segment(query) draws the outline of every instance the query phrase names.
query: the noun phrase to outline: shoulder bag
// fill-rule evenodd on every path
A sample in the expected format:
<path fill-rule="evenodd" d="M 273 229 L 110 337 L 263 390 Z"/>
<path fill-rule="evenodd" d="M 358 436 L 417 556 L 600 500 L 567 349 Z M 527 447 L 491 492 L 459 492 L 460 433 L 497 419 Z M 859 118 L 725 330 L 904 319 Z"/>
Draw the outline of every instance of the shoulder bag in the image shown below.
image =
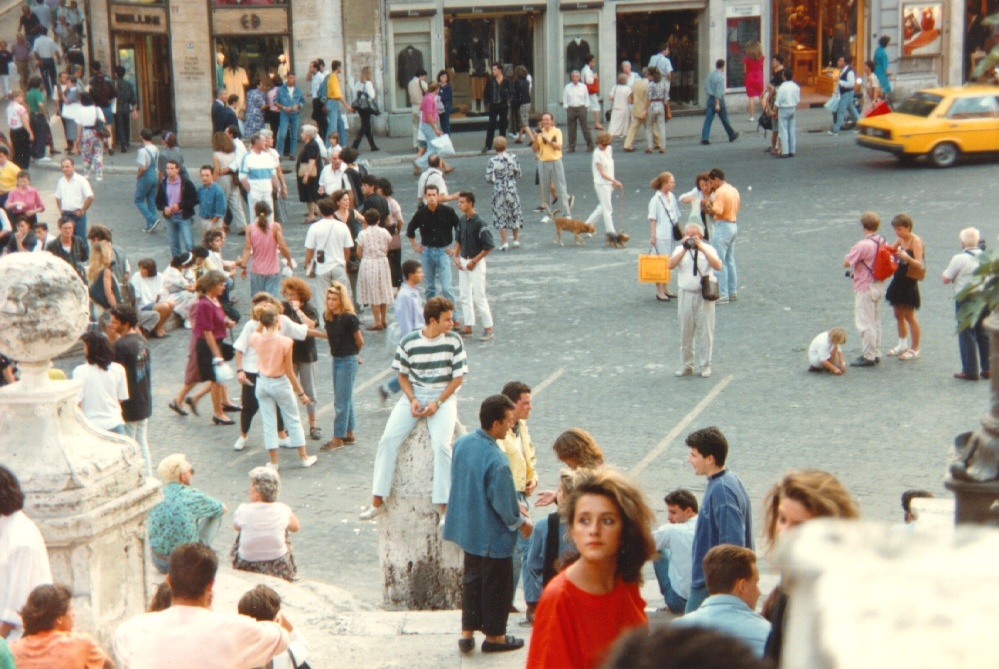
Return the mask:
<path fill-rule="evenodd" d="M 663 200 L 660 193 L 657 194 L 657 198 L 672 226 L 672 235 L 674 241 L 680 241 L 683 237 L 683 232 L 679 227 L 677 221 L 673 219 L 666 204 Z"/>
<path fill-rule="evenodd" d="M 920 281 L 924 279 L 926 275 L 926 269 L 925 262 L 926 264 L 925 249 L 923 258 L 918 266 L 911 263 L 907 263 L 906 273 L 906 277 L 913 280 Z"/>
<path fill-rule="evenodd" d="M 719 283 L 714 275 L 709 273 L 701 275 L 701 295 L 704 300 L 712 302 L 720 299 Z M 694 265 L 694 275 L 698 273 L 697 257 L 695 248 L 693 259 Z"/>

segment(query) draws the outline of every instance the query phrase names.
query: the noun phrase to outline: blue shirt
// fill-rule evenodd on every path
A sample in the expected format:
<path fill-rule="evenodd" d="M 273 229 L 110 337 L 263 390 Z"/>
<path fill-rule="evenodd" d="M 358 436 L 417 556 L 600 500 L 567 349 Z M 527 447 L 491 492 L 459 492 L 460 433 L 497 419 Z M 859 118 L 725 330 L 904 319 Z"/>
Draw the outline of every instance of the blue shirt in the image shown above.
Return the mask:
<path fill-rule="evenodd" d="M 199 215 L 202 219 L 207 220 L 224 217 L 227 209 L 225 193 L 217 183 L 213 183 L 208 186 L 202 186 L 198 189 L 199 207 Z"/>
<path fill-rule="evenodd" d="M 758 659 L 763 657 L 765 644 L 771 631 L 771 623 L 754 611 L 741 599 L 733 595 L 717 594 L 707 598 L 697 610 L 673 621 L 672 625 L 680 627 L 700 627 L 718 631 L 738 639 L 750 647 Z"/>
<path fill-rule="evenodd" d="M 726 544 L 754 548 L 752 529 L 752 515 L 749 497 L 740 479 L 725 469 L 709 477 L 707 486 L 699 513 L 692 549 L 692 588 L 701 588 L 705 586 L 705 580 L 702 563 L 707 552 L 716 545 Z"/>
<path fill-rule="evenodd" d="M 425 324 L 423 312 L 424 307 L 419 289 L 411 286 L 407 283 L 403 283 L 399 290 L 394 303 L 394 317 L 398 326 L 400 339 L 412 332 L 423 328 Z"/>
<path fill-rule="evenodd" d="M 525 601 L 529 603 L 537 603 L 540 599 L 543 588 L 543 583 L 545 555 L 548 533 L 548 522 L 547 518 L 536 524 L 532 532 L 528 549 L 524 561 L 523 584 Z M 558 557 L 578 554 L 574 543 L 567 538 L 565 527 L 560 520 L 559 526 L 558 551 Z"/>
<path fill-rule="evenodd" d="M 500 558 L 512 557 L 518 529 L 525 521 L 521 514 L 508 459 L 494 438 L 480 428 L 459 438 L 454 444 L 451 471 L 451 487 L 443 538 L 456 544 L 467 553 L 481 557 Z"/>

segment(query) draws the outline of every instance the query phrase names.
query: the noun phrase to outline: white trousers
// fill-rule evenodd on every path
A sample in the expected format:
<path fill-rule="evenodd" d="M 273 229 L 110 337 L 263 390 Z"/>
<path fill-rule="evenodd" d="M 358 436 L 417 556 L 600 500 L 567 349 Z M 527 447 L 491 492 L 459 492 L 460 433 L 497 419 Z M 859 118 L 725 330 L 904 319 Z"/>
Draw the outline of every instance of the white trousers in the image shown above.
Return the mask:
<path fill-rule="evenodd" d="M 862 356 L 870 361 L 881 356 L 881 305 L 885 287 L 883 282 L 874 281 L 864 292 L 855 292 L 855 303 L 854 307 L 855 325 L 860 334 L 863 350 Z"/>
<path fill-rule="evenodd" d="M 612 200 L 613 186 L 610 184 L 596 184 L 594 186 L 598 201 L 598 205 L 585 222 L 594 226 L 598 220 L 602 218 L 605 231 L 605 233 L 615 233 L 612 214 Z"/>
<path fill-rule="evenodd" d="M 694 363 L 695 342 L 701 368 L 710 367 L 712 360 L 713 339 L 715 320 L 715 302 L 704 300 L 700 291 L 690 291 L 679 289 L 679 316 L 680 324 L 682 368 L 693 369 Z"/>
<path fill-rule="evenodd" d="M 486 294 L 486 262 L 484 258 L 477 263 L 474 269 L 470 270 L 466 269 L 470 259 L 458 258 L 462 269 L 458 273 L 462 313 L 465 319 L 464 325 L 472 326 L 476 325 L 475 316 L 476 309 L 481 316 L 483 328 L 492 328 L 493 322 L 490 308 Z"/>
<path fill-rule="evenodd" d="M 267 202 L 271 210 L 272 219 L 274 215 L 274 204 L 272 192 L 262 193 L 264 192 L 256 192 L 252 189 L 248 191 L 247 200 L 251 220 L 255 223 L 256 221 L 255 204 L 260 201 Z"/>

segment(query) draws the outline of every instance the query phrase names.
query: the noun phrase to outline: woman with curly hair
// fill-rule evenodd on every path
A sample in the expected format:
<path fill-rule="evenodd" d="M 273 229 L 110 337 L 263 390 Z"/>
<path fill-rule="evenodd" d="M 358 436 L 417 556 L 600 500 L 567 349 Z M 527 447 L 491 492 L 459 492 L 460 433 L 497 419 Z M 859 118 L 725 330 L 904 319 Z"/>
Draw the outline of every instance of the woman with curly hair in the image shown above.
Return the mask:
<path fill-rule="evenodd" d="M 288 538 L 288 533 L 300 531 L 300 521 L 288 505 L 277 501 L 280 490 L 280 476 L 276 470 L 268 467 L 256 467 L 250 471 L 249 503 L 240 504 L 233 516 L 237 537 L 231 553 L 233 568 L 278 577 L 290 581 L 297 580 L 297 569 Z"/>
<path fill-rule="evenodd" d="M 654 516 L 638 486 L 621 472 L 601 467 L 576 474 L 575 488 L 566 501 L 565 511 L 569 527 L 568 532 L 580 555 L 548 584 L 538 602 L 527 663 L 528 669 L 547 667 L 572 667 L 582 669 L 599 667 L 616 640 L 625 632 L 648 624 L 644 601 L 639 591 L 642 567 L 656 552 L 651 530 Z"/>
<path fill-rule="evenodd" d="M 768 549 L 772 549 L 779 538 L 787 531 L 811 519 L 827 517 L 831 518 L 858 519 L 860 515 L 859 505 L 833 474 L 819 470 L 789 471 L 767 494 L 764 503 L 764 536 Z M 764 659 L 773 661 L 775 666 L 779 666 L 783 639 L 783 625 L 788 597 L 779 583 L 763 603 L 763 615 L 772 623 L 772 630 L 766 644 Z"/>
<path fill-rule="evenodd" d="M 311 402 L 306 406 L 309 424 L 310 438 L 318 441 L 321 436 L 321 431 L 316 422 L 316 410 L 317 398 L 316 387 L 317 363 L 318 359 L 315 338 L 307 337 L 303 340 L 293 342 L 293 369 Z M 282 283 L 282 294 L 285 300 L 282 304 L 283 314 L 294 323 L 304 325 L 310 329 L 316 328 L 319 322 L 319 313 L 311 301 L 312 291 L 305 279 L 297 277 L 288 277 Z"/>
<path fill-rule="evenodd" d="M 24 669 L 101 669 L 113 667 L 113 663 L 96 640 L 88 634 L 74 631 L 75 615 L 71 605 L 72 591 L 65 585 L 39 585 L 31 593 L 21 613 L 25 631 L 24 636 L 10 645 L 10 649 L 17 667 Z"/>
<path fill-rule="evenodd" d="M 603 452 L 589 432 L 580 428 L 570 428 L 557 437 L 552 447 L 558 459 L 571 470 L 596 468 L 604 464 Z M 556 491 L 540 491 L 534 506 L 541 507 L 550 505 L 556 501 Z"/>

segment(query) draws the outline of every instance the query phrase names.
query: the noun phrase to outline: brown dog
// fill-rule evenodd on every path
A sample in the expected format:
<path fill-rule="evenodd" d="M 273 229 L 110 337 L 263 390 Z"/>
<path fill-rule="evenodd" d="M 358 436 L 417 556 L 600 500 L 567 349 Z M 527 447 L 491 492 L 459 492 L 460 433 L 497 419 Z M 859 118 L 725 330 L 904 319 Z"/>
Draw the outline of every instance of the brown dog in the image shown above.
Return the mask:
<path fill-rule="evenodd" d="M 588 232 L 591 236 L 595 231 L 595 227 L 577 219 L 558 217 L 558 210 L 554 210 L 552 217 L 546 217 L 554 223 L 556 232 L 553 242 L 564 246 L 562 239 L 562 232 L 567 231 L 573 233 L 575 245 L 586 244 L 581 235 Z"/>
<path fill-rule="evenodd" d="M 626 233 L 606 233 L 605 238 L 607 245 L 613 248 L 624 248 L 626 244 L 630 239 L 630 236 Z"/>

